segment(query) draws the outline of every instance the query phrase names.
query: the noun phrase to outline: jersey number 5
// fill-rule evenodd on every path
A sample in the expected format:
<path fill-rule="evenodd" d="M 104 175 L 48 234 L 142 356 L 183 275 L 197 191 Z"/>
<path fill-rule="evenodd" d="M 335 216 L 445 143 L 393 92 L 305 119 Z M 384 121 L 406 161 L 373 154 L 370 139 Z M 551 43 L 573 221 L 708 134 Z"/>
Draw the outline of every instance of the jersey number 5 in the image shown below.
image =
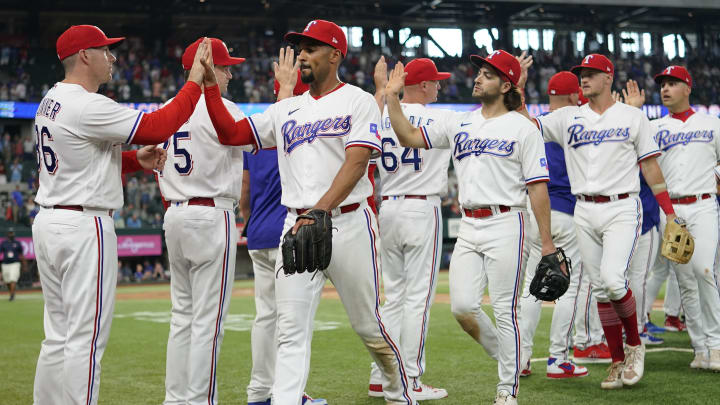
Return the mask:
<path fill-rule="evenodd" d="M 49 143 L 53 141 L 53 139 L 47 127 L 44 126 L 39 130 L 37 125 L 35 125 L 36 139 L 37 137 L 36 148 L 36 154 L 38 169 L 39 172 L 44 164 L 49 175 L 54 175 L 58 167 L 58 161 L 56 153 L 52 149 L 51 147 L 45 144 L 45 137 Z"/>
<path fill-rule="evenodd" d="M 163 146 L 163 149 L 168 149 L 170 141 L 172 140 L 174 153 L 174 157 L 179 158 L 183 158 L 184 161 L 182 165 L 178 163 L 174 163 L 174 167 L 180 176 L 187 176 L 192 172 L 193 164 L 192 156 L 187 149 L 180 147 L 180 142 L 186 140 L 188 141 L 192 139 L 189 131 L 183 131 L 173 134 L 171 138 L 166 141 Z"/>
<path fill-rule="evenodd" d="M 391 148 L 395 148 L 397 144 L 393 138 L 383 138 L 382 141 L 382 155 L 381 153 L 382 164 L 386 171 L 392 173 L 398 170 L 398 164 L 396 155 L 391 150 L 386 152 L 385 144 L 390 144 Z M 400 160 L 403 165 L 413 165 L 414 170 L 418 172 L 422 170 L 422 160 L 419 149 L 411 148 L 404 148 Z"/>

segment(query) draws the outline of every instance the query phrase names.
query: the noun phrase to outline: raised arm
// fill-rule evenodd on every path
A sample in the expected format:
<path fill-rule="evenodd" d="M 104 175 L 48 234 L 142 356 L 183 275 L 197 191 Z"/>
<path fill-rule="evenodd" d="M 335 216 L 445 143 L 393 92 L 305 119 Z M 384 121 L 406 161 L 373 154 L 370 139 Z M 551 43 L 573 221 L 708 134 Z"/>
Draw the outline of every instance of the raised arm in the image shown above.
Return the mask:
<path fill-rule="evenodd" d="M 403 64 L 399 61 L 396 66 L 390 74 L 390 78 L 385 88 L 386 100 L 388 107 L 388 112 L 392 127 L 398 139 L 403 147 L 418 148 L 426 148 L 430 147 L 426 143 L 423 137 L 422 130 L 413 126 L 404 115 L 399 98 L 399 93 L 403 86 L 406 75 Z"/>
<path fill-rule="evenodd" d="M 387 64 L 384 57 L 382 55 L 376 64 L 374 71 L 375 92 L 374 96 L 378 105 L 381 114 L 383 113 L 385 102 L 385 88 L 388 82 Z"/>
<path fill-rule="evenodd" d="M 277 102 L 293 96 L 293 91 L 297 83 L 297 74 L 299 67 L 299 61 L 294 62 L 294 51 L 292 47 L 288 46 L 287 48 L 280 48 L 278 62 L 273 63 L 275 79 L 277 80 L 280 86 L 277 95 Z"/>

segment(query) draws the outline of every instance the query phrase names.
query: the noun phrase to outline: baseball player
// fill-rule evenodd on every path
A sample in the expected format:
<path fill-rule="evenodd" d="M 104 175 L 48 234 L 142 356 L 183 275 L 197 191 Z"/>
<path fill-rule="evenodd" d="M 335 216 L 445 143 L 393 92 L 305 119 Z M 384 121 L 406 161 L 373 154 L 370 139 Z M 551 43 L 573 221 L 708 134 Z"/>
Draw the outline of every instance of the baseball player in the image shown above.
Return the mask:
<path fill-rule="evenodd" d="M 573 268 L 568 289 L 563 296 L 556 301 L 550 328 L 550 344 L 546 375 L 550 378 L 566 378 L 581 377 L 588 374 L 587 368 L 575 364 L 568 357 L 568 349 L 571 341 L 573 325 L 576 309 L 576 298 L 583 279 L 583 268 L 577 244 L 575 229 L 572 218 L 576 201 L 570 189 L 562 146 L 548 141 L 545 145 L 545 152 L 549 169 L 550 179 L 547 185 L 550 200 L 552 232 L 554 242 L 562 245 L 567 256 L 572 260 Z M 522 343 L 522 358 L 524 367 L 520 376 L 526 376 L 531 374 L 530 359 L 532 354 L 533 338 L 540 319 L 542 302 L 529 293 L 530 284 L 536 272 L 536 268 L 541 258 L 541 243 L 536 222 L 530 217 L 528 221 L 527 239 L 529 251 L 524 290 L 522 294 L 520 324 Z M 577 76 L 568 71 L 561 71 L 552 76 L 548 83 L 548 91 L 551 112 L 566 106 L 577 106 L 579 91 L 579 82 Z"/>
<path fill-rule="evenodd" d="M 126 108 L 96 93 L 100 85 L 110 80 L 115 58 L 107 47 L 124 38 L 109 38 L 95 25 L 70 26 L 57 40 L 57 53 L 65 71 L 65 78 L 50 89 L 40 104 L 35 118 L 39 171 L 39 187 L 35 201 L 41 208 L 33 224 L 33 238 L 45 305 L 44 320 L 45 335 L 38 359 L 34 387 L 34 404 L 97 404 L 101 361 L 110 332 L 117 274 L 117 243 L 112 216 L 113 211 L 124 204 L 120 172 L 160 168 L 164 163 L 164 151 L 153 146 L 121 154 L 121 144 L 155 145 L 165 141 L 189 118 L 199 97 L 204 70 L 199 60 L 207 51 L 207 43 L 203 43 L 189 75 L 189 80 L 170 104 L 150 114 Z"/>
<path fill-rule="evenodd" d="M 9 228 L 7 232 L 7 239 L 0 243 L 0 252 L 3 256 L 2 261 L 2 277 L 9 290 L 9 301 L 15 300 L 15 292 L 16 284 L 20 276 L 22 262 L 22 269 L 26 269 L 27 265 L 26 261 L 23 255 L 23 248 L 21 243 L 15 239 L 15 235 L 14 228 Z"/>
<path fill-rule="evenodd" d="M 380 255 L 383 259 L 383 281 L 385 297 L 382 314 L 388 328 L 399 338 L 408 377 L 411 381 L 416 401 L 445 398 L 448 394 L 446 390 L 422 383 L 420 379 L 425 370 L 425 345 L 428 329 L 430 310 L 434 297 L 442 247 L 443 228 L 440 207 L 440 194 L 447 193 L 447 174 L 451 152 L 447 149 L 427 150 L 403 148 L 392 130 L 386 107 L 381 120 L 382 150 L 379 167 L 382 202 L 378 221 L 382 241 Z M 415 127 L 425 126 L 444 119 L 451 111 L 429 108 L 428 104 L 436 102 L 441 80 L 449 79 L 451 73 L 439 72 L 432 60 L 425 58 L 411 60 L 405 67 L 406 76 L 403 91 L 402 109 L 405 115 Z M 383 397 L 382 374 L 377 365 L 372 363 L 369 391 L 371 397 Z M 387 67 L 383 57 L 376 67 L 375 82 L 377 91 L 383 92 L 387 83 Z"/>
<path fill-rule="evenodd" d="M 188 121 L 161 146 L 168 151 L 169 158 L 157 178 L 163 198 L 169 203 L 163 224 L 171 276 L 171 295 L 172 309 L 166 361 L 165 404 L 217 404 L 217 363 L 224 332 L 224 321 L 227 316 L 234 277 L 237 240 L 234 209 L 240 196 L 242 177 L 231 174 L 242 169 L 242 147 L 226 147 L 220 144 L 205 107 L 205 97 L 200 97 L 197 107 Z M 213 69 L 222 93 L 226 93 L 231 74 L 230 67 L 244 62 L 244 58 L 231 57 L 224 42 L 216 38 L 211 38 Z M 185 72 L 190 70 L 201 43 L 202 37 L 187 47 L 182 57 L 182 65 Z M 236 105 L 224 98 L 223 103 L 236 120 L 245 117 Z"/>
<path fill-rule="evenodd" d="M 680 315 L 682 311 L 679 287 L 675 273 L 668 259 L 664 258 L 659 253 L 648 278 L 647 283 L 646 311 L 648 319 L 647 327 L 649 332 L 662 333 L 666 331 L 675 332 L 684 331 L 686 327 L 685 323 L 680 320 Z M 655 298 L 658 294 L 662 285 L 667 280 L 663 304 L 663 308 L 665 316 L 665 321 L 663 327 L 654 325 L 650 320 L 650 316 Z"/>
<path fill-rule="evenodd" d="M 714 169 L 720 158 L 720 140 L 716 135 L 720 130 L 720 119 L 714 116 L 693 111 L 689 103 L 692 80 L 687 70 L 680 66 L 670 66 L 654 77 L 660 85 L 663 104 L 668 108 L 669 114 L 655 121 L 656 130 L 655 139 L 663 152 L 659 162 L 666 175 L 669 193 L 680 217 L 686 220 L 688 229 L 695 239 L 695 249 L 689 264 L 672 263 L 675 270 L 686 315 L 686 324 L 695 352 L 695 358 L 691 364 L 692 368 L 708 368 L 720 372 L 720 295 L 713 270 L 718 246 L 718 205 L 715 198 L 716 188 Z M 700 305 L 692 298 L 696 288 Z M 672 221 L 670 217 L 661 216 L 661 222 Z"/>
<path fill-rule="evenodd" d="M 638 165 L 669 220 L 676 219 L 656 158 L 660 153 L 652 138 L 652 126 L 641 110 L 614 101 L 611 94 L 614 66 L 604 55 L 592 54 L 585 57 L 572 71 L 580 74 L 583 93 L 589 100 L 587 105 L 565 107 L 535 119 L 546 141 L 558 142 L 564 147 L 572 193 L 577 197 L 574 219 L 578 234 L 578 242 L 585 269 L 588 270 L 598 304 L 599 315 L 612 357 L 609 375 L 601 384 L 602 388 L 609 389 L 636 384 L 643 376 L 645 347 L 639 337 L 635 298 L 627 283 L 627 273 L 641 233 L 642 206 L 637 194 L 640 189 Z M 622 329 L 625 328 L 627 346 L 623 352 Z"/>
<path fill-rule="evenodd" d="M 297 45 L 301 80 L 311 86 L 302 96 L 288 98 L 272 105 L 264 112 L 236 122 L 222 105 L 217 88 L 212 81 L 206 83 L 207 107 L 222 143 L 235 145 L 252 144 L 261 149 L 277 146 L 278 162 L 282 187 L 282 204 L 288 208 L 283 231 L 295 231 L 310 220 L 297 217 L 311 208 L 331 212 L 333 226 L 332 257 L 328 268 L 324 272 L 283 275 L 281 258 L 277 262 L 275 288 L 278 316 L 278 347 L 271 403 L 279 405 L 298 405 L 307 379 L 312 333 L 312 322 L 320 295 L 320 288 L 328 278 L 334 283 L 352 325 L 389 382 L 385 390 L 386 402 L 396 404 L 415 404 L 408 382 L 397 340 L 386 328 L 380 314 L 380 265 L 378 259 L 379 244 L 376 217 L 366 203 L 372 188 L 366 172 L 370 155 L 381 152 L 379 130 L 380 114 L 373 96 L 338 79 L 337 70 L 347 52 L 347 40 L 341 29 L 334 23 L 322 19 L 309 22 L 302 33 L 290 32 L 284 38 Z"/>
<path fill-rule="evenodd" d="M 548 170 L 542 140 L 536 128 L 515 111 L 521 104 L 521 96 L 516 86 L 521 74 L 521 65 L 515 57 L 499 49 L 485 58 L 474 55 L 470 59 L 479 69 L 472 95 L 482 103 L 482 108 L 471 112 L 459 113 L 427 126 L 416 127 L 405 117 L 398 95 L 407 75 L 400 62 L 394 69 L 386 88 L 388 111 L 394 133 L 404 147 L 451 149 L 459 181 L 459 198 L 464 213 L 450 265 L 450 291 L 452 312 L 464 330 L 477 341 L 483 323 L 475 318 L 481 310 L 481 300 L 487 285 L 495 317 L 498 343 L 498 368 L 499 380 L 495 404 L 517 404 L 518 383 L 521 370 L 520 346 L 521 336 L 518 319 L 520 291 L 528 252 L 525 234 L 527 192 L 538 223 L 543 255 L 556 252 L 550 233 L 550 205 L 547 192 Z M 493 174 L 482 177 L 478 173 Z"/>
<path fill-rule="evenodd" d="M 274 377 L 277 346 L 276 339 L 277 317 L 277 307 L 275 297 L 275 265 L 284 221 L 287 214 L 287 208 L 281 205 L 281 187 L 277 159 L 277 152 L 275 148 L 258 151 L 254 154 L 243 152 L 243 173 L 242 192 L 239 204 L 240 211 L 245 220 L 249 253 L 253 264 L 256 314 L 251 333 L 252 359 L 253 363 L 247 392 L 249 405 L 269 405 Z M 281 74 L 276 68 L 275 93 L 279 100 L 296 95 L 301 95 L 309 89 L 308 85 L 297 79 L 291 94 L 280 94 L 281 87 L 277 79 Z M 278 68 L 284 67 L 294 75 L 292 49 L 288 48 L 289 57 L 285 59 L 285 52 L 281 48 Z M 323 399 L 313 399 L 303 393 L 303 404 L 308 403 L 321 405 L 328 403 Z M 297 70 L 297 77 L 301 76 Z"/>

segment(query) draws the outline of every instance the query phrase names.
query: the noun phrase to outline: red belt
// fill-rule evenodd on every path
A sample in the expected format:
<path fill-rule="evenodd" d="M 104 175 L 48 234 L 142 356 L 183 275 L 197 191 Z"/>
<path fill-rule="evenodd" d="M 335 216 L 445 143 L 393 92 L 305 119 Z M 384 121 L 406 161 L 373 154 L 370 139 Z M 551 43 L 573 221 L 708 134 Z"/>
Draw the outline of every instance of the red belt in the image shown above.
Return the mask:
<path fill-rule="evenodd" d="M 478 218 L 482 218 L 494 215 L 493 214 L 493 210 L 490 208 L 479 208 L 474 210 L 466 209 L 462 209 L 467 217 Z M 498 206 L 500 213 L 510 212 L 511 208 L 510 207 L 502 205 Z"/>
<path fill-rule="evenodd" d="M 683 196 L 685 197 L 673 198 L 670 199 L 671 203 L 676 204 L 690 204 L 695 202 L 699 200 L 697 196 Z M 704 200 L 707 199 L 711 198 L 711 194 L 705 193 L 707 194 L 702 194 L 700 199 Z"/>
<path fill-rule="evenodd" d="M 423 195 L 405 195 L 403 196 L 396 196 L 398 197 L 402 197 L 405 199 L 414 199 L 427 200 L 427 196 Z M 390 196 L 383 196 L 382 199 L 384 201 L 390 199 Z"/>
<path fill-rule="evenodd" d="M 188 200 L 188 205 L 197 205 L 202 206 L 215 207 L 214 199 L 210 198 L 196 197 L 197 198 L 192 198 Z"/>
<path fill-rule="evenodd" d="M 353 203 L 355 204 L 351 204 L 341 207 L 340 208 L 340 213 L 342 214 L 351 212 L 356 210 L 360 207 L 360 203 Z M 312 209 L 296 209 L 288 208 L 289 211 L 292 212 L 296 213 L 297 215 L 301 215 L 307 212 Z"/>
<path fill-rule="evenodd" d="M 56 209 L 62 209 L 67 210 L 80 211 L 80 212 L 84 211 L 84 207 L 83 207 L 79 205 L 54 205 L 53 208 Z M 112 209 L 108 210 L 108 216 L 113 216 L 113 210 Z"/>
<path fill-rule="evenodd" d="M 595 195 L 595 196 L 580 194 L 576 197 L 582 201 L 588 202 L 603 203 L 609 202 L 614 200 L 618 200 L 625 199 L 629 197 L 629 193 L 617 194 L 613 200 L 613 196 Z"/>

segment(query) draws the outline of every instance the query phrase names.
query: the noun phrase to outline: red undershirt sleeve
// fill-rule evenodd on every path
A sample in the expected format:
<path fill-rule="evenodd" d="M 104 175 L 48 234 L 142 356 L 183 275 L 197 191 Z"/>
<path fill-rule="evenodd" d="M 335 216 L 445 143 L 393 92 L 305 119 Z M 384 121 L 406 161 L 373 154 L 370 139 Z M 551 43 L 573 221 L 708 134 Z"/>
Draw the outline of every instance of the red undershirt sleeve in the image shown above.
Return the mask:
<path fill-rule="evenodd" d="M 121 169 L 122 174 L 134 172 L 144 170 L 137 159 L 137 150 L 130 151 L 122 151 L 122 159 L 121 163 L 122 171 Z"/>
<path fill-rule="evenodd" d="M 219 142 L 224 145 L 236 146 L 247 145 L 253 145 L 258 149 L 249 120 L 246 118 L 236 122 L 223 103 L 220 93 L 219 86 L 216 85 L 205 89 L 205 98 L 207 109 L 213 125 L 217 133 Z"/>
<path fill-rule="evenodd" d="M 147 145 L 156 145 L 164 142 L 182 126 L 190 117 L 202 93 L 200 87 L 194 82 L 188 81 L 170 103 L 154 112 L 143 115 L 140 122 L 137 130 L 131 142 L 132 144 Z"/>

